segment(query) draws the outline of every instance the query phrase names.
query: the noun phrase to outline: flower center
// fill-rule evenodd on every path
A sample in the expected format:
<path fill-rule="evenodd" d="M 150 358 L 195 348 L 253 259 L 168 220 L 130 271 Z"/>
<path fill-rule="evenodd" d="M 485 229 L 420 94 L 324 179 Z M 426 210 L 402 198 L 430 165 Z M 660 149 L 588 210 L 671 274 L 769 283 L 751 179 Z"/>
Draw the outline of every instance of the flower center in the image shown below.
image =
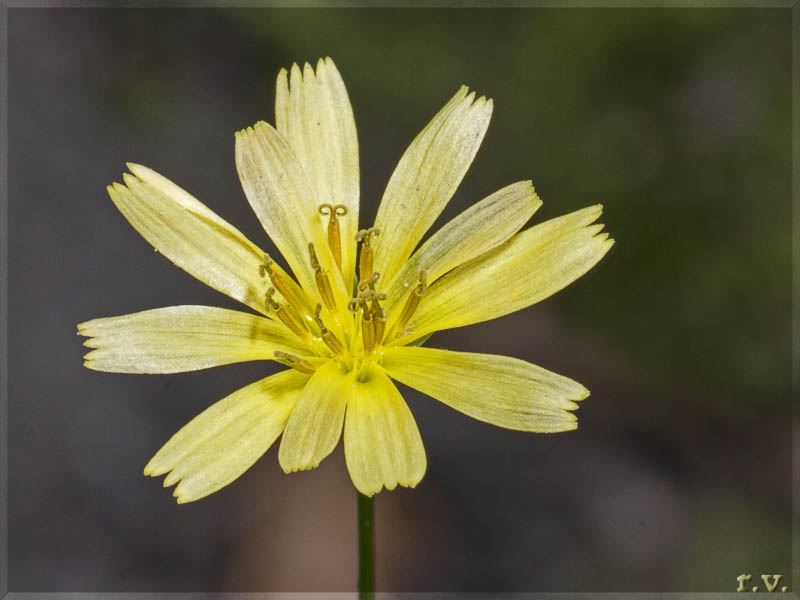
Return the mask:
<path fill-rule="evenodd" d="M 380 347 L 408 334 L 408 325 L 427 289 L 427 271 L 420 270 L 417 284 L 408 295 L 397 319 L 389 319 L 382 303 L 387 300 L 387 295 L 377 289 L 381 274 L 374 270 L 374 250 L 371 239 L 380 234 L 380 230 L 373 227 L 358 232 L 354 240 L 359 244 L 357 296 L 348 300 L 346 312 L 338 307 L 328 271 L 321 267 L 313 242 L 308 245 L 310 264 L 314 272 L 317 296 L 320 300 L 312 311 L 311 305 L 302 290 L 295 282 L 276 267 L 268 255 L 264 255 L 264 261 L 259 270 L 261 276 L 267 275 L 271 284 L 266 293 L 265 308 L 270 311 L 293 333 L 307 343 L 315 356 L 300 357 L 282 352 L 275 352 L 276 360 L 303 373 L 313 373 L 322 359 L 334 358 L 351 369 L 358 369 L 360 373 L 368 373 L 373 362 L 380 361 Z M 347 208 L 342 205 L 321 204 L 318 213 L 329 217 L 327 233 L 329 247 L 337 269 L 341 269 L 342 251 L 339 218 L 347 215 Z M 278 291 L 284 303 L 273 298 Z"/>

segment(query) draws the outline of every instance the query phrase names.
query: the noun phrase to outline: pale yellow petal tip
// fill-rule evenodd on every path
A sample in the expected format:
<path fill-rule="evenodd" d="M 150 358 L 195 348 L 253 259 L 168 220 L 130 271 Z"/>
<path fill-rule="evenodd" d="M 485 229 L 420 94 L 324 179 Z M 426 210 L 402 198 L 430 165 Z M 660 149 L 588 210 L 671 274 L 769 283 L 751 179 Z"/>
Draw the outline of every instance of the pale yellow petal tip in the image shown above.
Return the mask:
<path fill-rule="evenodd" d="M 477 94 L 475 91 L 470 91 L 467 95 L 465 99 L 466 104 L 469 108 L 486 110 L 490 115 L 493 110 L 493 98 L 487 98 L 484 94 L 476 98 Z M 464 85 L 461 89 L 468 90 L 468 88 Z"/>
<path fill-rule="evenodd" d="M 288 72 L 286 68 L 281 68 L 277 76 L 277 84 L 279 89 L 282 88 L 284 92 L 288 90 Z"/>
<path fill-rule="evenodd" d="M 422 479 L 422 477 L 420 477 L 420 478 L 416 480 L 400 481 L 399 484 L 400 485 L 407 488 L 411 489 L 415 488 L 419 484 Z"/>
<path fill-rule="evenodd" d="M 125 164 L 129 171 L 138 177 L 144 179 L 148 174 L 153 173 L 152 169 L 142 165 L 136 163 L 130 162 L 126 162 Z"/>
<path fill-rule="evenodd" d="M 182 483 L 173 491 L 173 495 L 176 499 L 177 504 L 185 504 L 198 501 L 212 494 L 215 490 L 203 490 L 198 493 L 197 491 L 192 492 L 188 492 L 184 489 L 182 489 Z"/>
<path fill-rule="evenodd" d="M 102 362 L 100 362 L 93 356 L 96 350 L 94 350 L 84 355 L 84 361 L 83 366 L 88 369 L 98 372 L 120 372 L 103 366 Z"/>
<path fill-rule="evenodd" d="M 364 496 L 371 497 L 380 492 L 384 489 L 384 485 L 380 484 L 376 486 L 368 487 L 361 485 L 361 486 L 353 482 L 354 487 L 356 487 L 357 491 Z M 394 485 L 390 488 L 386 488 L 389 490 L 393 489 L 395 487 Z"/>
<path fill-rule="evenodd" d="M 577 396 L 568 399 L 575 402 L 579 402 L 586 399 L 590 396 L 590 391 L 586 388 L 584 386 L 580 386 L 579 390 L 577 392 Z"/>
<path fill-rule="evenodd" d="M 186 493 L 182 481 L 182 476 L 176 475 L 174 471 L 169 470 L 174 467 L 163 468 L 159 468 L 153 464 L 156 457 L 153 457 L 143 469 L 143 475 L 151 477 L 157 477 L 167 474 L 161 485 L 165 488 L 178 484 L 172 492 L 173 497 L 175 497 L 178 504 L 182 504 L 198 500 L 206 496 L 209 492 L 201 496 L 192 496 Z"/>
<path fill-rule="evenodd" d="M 300 465 L 293 465 L 289 466 L 281 464 L 281 467 L 285 474 L 289 474 L 297 472 L 308 471 L 312 470 L 318 467 L 319 463 L 314 464 Z"/>
<path fill-rule="evenodd" d="M 321 69 L 322 70 L 326 69 L 338 74 L 338 70 L 334 62 L 330 56 L 327 56 L 318 60 L 317 71 L 319 74 Z"/>
<path fill-rule="evenodd" d="M 412 489 L 416 487 L 422 479 L 422 477 L 415 480 L 410 480 L 394 482 L 390 484 L 383 483 L 375 487 L 368 488 L 354 484 L 359 493 L 366 496 L 371 497 L 379 493 L 384 490 L 391 491 L 395 489 L 398 485 L 407 488 Z"/>
<path fill-rule="evenodd" d="M 157 477 L 165 474 L 173 467 L 164 467 L 163 464 L 160 468 L 156 459 L 158 457 L 153 457 L 145 466 L 143 470 L 143 475 L 151 477 Z"/>
<path fill-rule="evenodd" d="M 373 485 L 368 486 L 364 484 L 368 482 L 361 481 L 357 481 L 351 476 L 351 481 L 354 487 L 355 487 L 359 494 L 369 497 L 371 497 L 380 492 L 383 488 L 383 484 Z"/>
<path fill-rule="evenodd" d="M 123 203 L 123 190 L 127 192 L 127 188 L 118 182 L 114 182 L 106 187 L 107 192 L 110 198 L 115 205 L 119 206 L 122 201 Z"/>
<path fill-rule="evenodd" d="M 257 127 L 266 125 L 265 121 L 259 121 L 251 126 L 249 126 L 235 132 L 235 138 L 240 138 L 240 137 L 252 135 Z"/>
<path fill-rule="evenodd" d="M 139 186 L 145 185 L 144 180 L 139 178 L 139 177 L 129 173 L 123 173 L 123 180 L 126 186 L 129 190 L 135 194 L 135 189 Z"/>

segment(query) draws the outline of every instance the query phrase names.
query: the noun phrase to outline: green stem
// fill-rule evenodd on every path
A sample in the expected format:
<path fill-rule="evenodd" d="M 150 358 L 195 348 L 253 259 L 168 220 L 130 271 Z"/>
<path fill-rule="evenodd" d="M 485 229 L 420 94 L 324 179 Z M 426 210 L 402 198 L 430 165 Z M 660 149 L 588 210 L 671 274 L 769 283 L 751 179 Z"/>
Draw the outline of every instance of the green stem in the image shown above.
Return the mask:
<path fill-rule="evenodd" d="M 358 529 L 359 551 L 359 566 L 358 587 L 360 600 L 372 600 L 374 596 L 374 507 L 373 498 L 358 493 Z"/>

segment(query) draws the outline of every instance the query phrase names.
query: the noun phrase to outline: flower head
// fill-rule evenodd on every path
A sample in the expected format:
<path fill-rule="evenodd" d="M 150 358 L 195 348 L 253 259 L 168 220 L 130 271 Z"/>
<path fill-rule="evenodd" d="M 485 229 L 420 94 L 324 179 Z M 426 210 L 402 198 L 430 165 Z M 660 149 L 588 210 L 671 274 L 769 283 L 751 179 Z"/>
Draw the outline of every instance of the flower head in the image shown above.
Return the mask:
<path fill-rule="evenodd" d="M 235 159 L 243 190 L 264 229 L 286 261 L 289 272 L 237 230 L 181 188 L 147 167 L 129 163 L 123 182 L 108 187 L 109 196 L 133 227 L 164 256 L 198 279 L 248 306 L 256 314 L 205 306 L 176 306 L 84 322 L 77 327 L 91 349 L 84 365 L 94 370 L 133 373 L 176 373 L 242 361 L 273 360 L 288 368 L 243 388 L 211 406 L 176 433 L 146 465 L 145 474 L 166 477 L 180 503 L 200 499 L 238 478 L 282 435 L 278 457 L 284 472 L 315 468 L 343 438 L 346 463 L 356 489 L 368 495 L 400 485 L 414 487 L 425 474 L 426 457 L 415 420 L 392 380 L 399 381 L 479 420 L 512 429 L 535 432 L 557 432 L 576 428 L 574 408 L 590 392 L 574 381 L 519 359 L 420 347 L 433 332 L 497 318 L 547 298 L 589 270 L 614 244 L 595 222 L 602 211 L 598 204 L 520 231 L 541 203 L 529 181 L 514 183 L 483 199 L 419 244 L 454 193 L 474 157 L 488 127 L 493 103 L 462 87 L 412 142 L 390 178 L 373 226 L 359 230 L 359 173 L 356 131 L 348 95 L 336 67 L 330 59 L 278 74 L 275 128 L 262 121 L 236 134 Z"/>

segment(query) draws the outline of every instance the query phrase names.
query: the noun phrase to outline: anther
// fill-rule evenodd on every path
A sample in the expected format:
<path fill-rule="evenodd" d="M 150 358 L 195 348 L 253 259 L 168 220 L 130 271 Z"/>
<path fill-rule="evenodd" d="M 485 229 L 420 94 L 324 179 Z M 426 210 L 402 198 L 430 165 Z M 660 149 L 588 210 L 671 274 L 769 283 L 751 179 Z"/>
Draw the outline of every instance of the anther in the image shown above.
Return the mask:
<path fill-rule="evenodd" d="M 321 318 L 321 314 L 322 304 L 318 303 L 315 308 L 314 318 L 315 322 L 321 331 L 323 335 L 328 331 Z"/>
<path fill-rule="evenodd" d="M 273 296 L 276 291 L 274 287 L 270 287 L 266 293 L 265 306 L 268 311 L 271 307 L 280 320 L 294 333 L 305 340 L 309 339 L 309 332 L 299 320 L 288 310 L 283 306 L 274 300 Z"/>
<path fill-rule="evenodd" d="M 315 250 L 313 243 L 308 244 L 311 265 L 315 272 L 315 279 L 318 290 L 325 306 L 331 312 L 336 312 L 336 306 L 329 278 L 327 272 L 321 268 Z"/>
<path fill-rule="evenodd" d="M 324 216 L 330 215 L 328 226 L 328 242 L 336 265 L 341 271 L 341 246 L 340 227 L 338 221 L 338 217 L 347 215 L 347 206 L 341 204 L 333 205 L 325 203 L 319 206 L 319 213 Z"/>
<path fill-rule="evenodd" d="M 427 291 L 427 271 L 421 270 L 419 274 L 418 284 L 413 291 L 408 297 L 400 317 L 395 326 L 395 337 L 398 338 L 404 335 L 406 326 L 408 322 L 413 315 L 422 297 Z"/>
<path fill-rule="evenodd" d="M 307 374 L 313 374 L 316 370 L 314 366 L 300 357 L 280 351 L 275 351 L 274 355 L 277 360 L 287 365 L 300 372 Z"/>
<path fill-rule="evenodd" d="M 267 291 L 265 295 L 265 308 L 268 313 L 270 308 L 277 311 L 281 308 L 279 304 L 274 300 L 273 296 L 276 290 L 274 287 L 270 287 Z"/>
<path fill-rule="evenodd" d="M 359 276 L 361 280 L 367 280 L 373 273 L 374 251 L 371 245 L 371 238 L 380 234 L 380 229 L 374 227 L 369 229 L 359 231 L 356 235 L 356 241 L 362 243 L 359 258 Z"/>
<path fill-rule="evenodd" d="M 321 318 L 321 314 L 322 304 L 318 303 L 315 310 L 314 319 L 321 332 L 322 339 L 334 354 L 341 355 L 344 351 L 344 347 L 336 336 L 326 328 Z"/>
<path fill-rule="evenodd" d="M 362 323 L 362 340 L 364 348 L 364 352 L 367 354 L 371 354 L 374 350 L 376 338 L 375 335 L 375 330 L 371 312 L 366 305 L 366 300 L 363 304 Z"/>
<path fill-rule="evenodd" d="M 428 287 L 427 282 L 427 271 L 422 269 L 419 273 L 419 279 L 418 284 L 415 291 L 417 295 L 422 296 L 426 293 Z"/>
<path fill-rule="evenodd" d="M 360 299 L 363 303 L 365 327 L 371 322 L 373 330 L 373 345 L 382 341 L 385 328 L 386 319 L 384 309 L 380 306 L 380 302 L 387 299 L 387 294 L 381 292 L 377 292 L 372 288 L 361 292 Z M 377 276 L 371 279 L 377 280 Z M 370 303 L 369 308 L 366 303 Z"/>
<path fill-rule="evenodd" d="M 259 276 L 264 277 L 267 273 L 271 276 L 273 272 L 272 262 L 273 264 L 273 261 L 266 252 L 263 256 L 263 262 L 259 266 Z"/>
<path fill-rule="evenodd" d="M 375 303 L 374 301 L 372 311 L 372 318 L 374 331 L 375 343 L 380 344 L 382 341 L 386 323 L 386 318 L 384 309 Z"/>
<path fill-rule="evenodd" d="M 264 254 L 263 262 L 259 267 L 259 274 L 263 277 L 265 273 L 269 275 L 269 278 L 273 286 L 278 290 L 289 305 L 301 314 L 305 314 L 304 304 L 282 276 L 274 269 L 274 263 L 268 254 Z"/>

